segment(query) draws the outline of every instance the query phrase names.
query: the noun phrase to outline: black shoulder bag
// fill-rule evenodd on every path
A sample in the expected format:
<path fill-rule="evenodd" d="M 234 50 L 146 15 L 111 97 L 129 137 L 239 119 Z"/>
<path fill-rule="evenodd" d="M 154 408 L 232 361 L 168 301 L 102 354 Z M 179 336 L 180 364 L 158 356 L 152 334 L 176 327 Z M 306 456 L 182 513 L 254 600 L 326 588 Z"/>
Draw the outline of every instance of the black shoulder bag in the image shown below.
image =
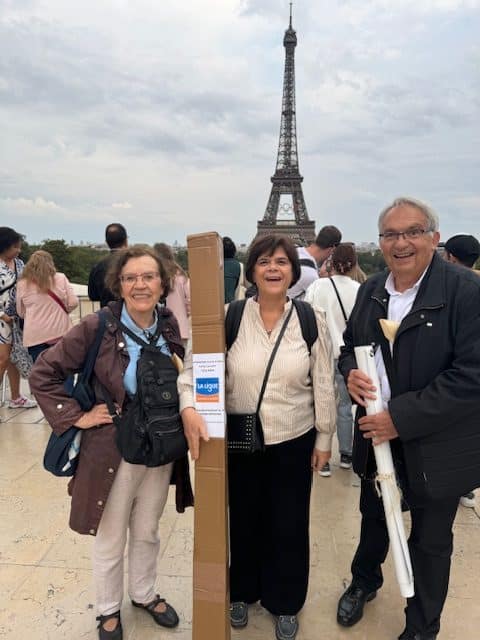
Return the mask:
<path fill-rule="evenodd" d="M 251 414 L 227 414 L 227 444 L 229 453 L 240 453 L 249 454 L 265 450 L 264 436 L 259 414 L 260 406 L 263 398 L 273 361 L 293 311 L 294 306 L 292 302 L 291 308 L 282 326 L 278 337 L 274 346 L 267 365 L 255 413 Z"/>
<path fill-rule="evenodd" d="M 69 451 L 80 428 L 73 426 L 60 435 L 51 434 L 45 451 L 43 463 L 45 469 L 55 475 L 68 477 L 74 475 L 78 464 L 78 450 L 75 456 Z M 88 349 L 83 367 L 79 374 L 71 395 L 76 400 L 83 411 L 89 411 L 97 401 L 91 382 L 95 363 L 106 326 L 106 318 L 104 312 L 98 311 L 99 323 L 94 341 Z"/>

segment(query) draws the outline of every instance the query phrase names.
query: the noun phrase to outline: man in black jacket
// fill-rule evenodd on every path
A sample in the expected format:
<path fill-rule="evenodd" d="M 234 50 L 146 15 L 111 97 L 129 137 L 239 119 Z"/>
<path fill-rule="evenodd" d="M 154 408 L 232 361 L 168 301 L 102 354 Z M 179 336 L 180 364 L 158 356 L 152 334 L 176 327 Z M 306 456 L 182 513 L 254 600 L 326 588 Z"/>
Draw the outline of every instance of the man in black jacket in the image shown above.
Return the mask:
<path fill-rule="evenodd" d="M 88 294 L 91 301 L 100 301 L 101 307 L 105 306 L 111 301 L 116 299 L 113 293 L 106 287 L 104 282 L 106 273 L 110 263 L 116 251 L 128 247 L 128 242 L 127 233 L 125 227 L 119 223 L 110 223 L 105 230 L 105 239 L 110 251 L 109 255 L 94 266 L 90 272 L 88 284 Z"/>
<path fill-rule="evenodd" d="M 390 271 L 373 276 L 361 287 L 346 329 L 339 365 L 353 400 L 359 404 L 354 440 L 353 467 L 362 478 L 360 504 L 362 517 L 360 541 L 352 563 L 352 583 L 339 600 L 337 622 L 348 627 L 361 620 L 365 603 L 373 599 L 383 582 L 381 566 L 388 552 L 388 536 L 382 502 L 375 492 L 374 481 L 376 470 L 372 446 L 390 440 L 398 480 L 411 513 L 412 526 L 409 541 L 416 594 L 407 600 L 405 629 L 399 640 L 435 640 L 440 628 L 440 617 L 447 594 L 453 541 L 452 528 L 460 496 L 480 485 L 480 431 L 477 426 L 480 409 L 480 279 L 469 271 L 448 263 L 434 253 L 439 240 L 437 216 L 426 204 L 412 199 L 400 198 L 381 212 L 379 219 L 380 246 Z M 382 389 L 375 389 L 370 379 L 356 367 L 354 346 L 377 344 L 376 362 Z M 372 416 L 365 415 L 366 400 L 377 394 L 382 396 L 384 410 Z M 383 336 L 379 318 L 388 318 L 397 332 L 390 342 Z"/>

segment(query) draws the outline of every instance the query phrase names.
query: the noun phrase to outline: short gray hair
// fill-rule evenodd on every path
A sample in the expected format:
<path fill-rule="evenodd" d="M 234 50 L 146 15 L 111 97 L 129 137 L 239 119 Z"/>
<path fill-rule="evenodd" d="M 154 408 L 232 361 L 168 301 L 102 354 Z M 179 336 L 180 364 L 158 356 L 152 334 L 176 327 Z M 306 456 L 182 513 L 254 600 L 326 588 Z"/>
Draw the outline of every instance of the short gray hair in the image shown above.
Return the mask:
<path fill-rule="evenodd" d="M 394 208 L 401 206 L 413 206 L 423 213 L 427 221 L 427 230 L 437 232 L 439 228 L 439 220 L 438 216 L 432 207 L 425 203 L 417 199 L 409 197 L 397 197 L 392 203 L 383 209 L 378 218 L 378 228 L 381 233 L 383 222 L 387 214 Z"/>

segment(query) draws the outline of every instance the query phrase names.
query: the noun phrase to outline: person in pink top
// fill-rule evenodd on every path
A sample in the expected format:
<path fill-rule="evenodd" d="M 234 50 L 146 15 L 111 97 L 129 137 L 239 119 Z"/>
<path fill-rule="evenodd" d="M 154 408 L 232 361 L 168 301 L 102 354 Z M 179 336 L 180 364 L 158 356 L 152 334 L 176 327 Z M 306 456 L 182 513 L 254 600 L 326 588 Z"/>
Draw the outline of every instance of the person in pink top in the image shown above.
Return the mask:
<path fill-rule="evenodd" d="M 34 252 L 26 264 L 18 283 L 16 301 L 17 314 L 24 319 L 23 342 L 35 362 L 40 353 L 56 342 L 72 327 L 72 322 L 68 314 L 78 306 L 79 302 L 67 277 L 62 273 L 57 272 L 51 255 L 47 251 L 39 250 Z"/>
<path fill-rule="evenodd" d="M 175 260 L 174 255 L 170 247 L 164 243 L 155 243 L 154 250 L 163 261 L 169 277 L 169 284 L 168 293 L 165 299 L 166 307 L 172 311 L 178 322 L 182 341 L 185 346 L 190 334 L 190 282 L 187 274 Z"/>

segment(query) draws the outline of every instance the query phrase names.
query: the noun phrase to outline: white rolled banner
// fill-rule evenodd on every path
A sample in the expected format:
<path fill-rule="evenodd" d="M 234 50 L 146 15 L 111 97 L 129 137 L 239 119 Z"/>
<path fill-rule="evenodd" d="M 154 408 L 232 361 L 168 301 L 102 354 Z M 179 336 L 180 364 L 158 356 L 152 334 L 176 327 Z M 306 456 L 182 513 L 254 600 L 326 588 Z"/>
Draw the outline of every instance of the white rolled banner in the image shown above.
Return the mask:
<path fill-rule="evenodd" d="M 414 593 L 414 586 L 413 573 L 402 514 L 401 505 L 401 496 L 397 484 L 391 451 L 390 442 L 385 442 L 373 446 L 377 468 L 376 482 L 380 487 L 394 563 L 396 575 L 402 596 L 406 598 L 413 597 Z M 358 368 L 369 377 L 376 388 L 377 400 L 367 400 L 366 414 L 372 415 L 383 411 L 379 380 L 375 362 L 375 355 L 373 346 L 361 346 L 354 348 Z"/>

